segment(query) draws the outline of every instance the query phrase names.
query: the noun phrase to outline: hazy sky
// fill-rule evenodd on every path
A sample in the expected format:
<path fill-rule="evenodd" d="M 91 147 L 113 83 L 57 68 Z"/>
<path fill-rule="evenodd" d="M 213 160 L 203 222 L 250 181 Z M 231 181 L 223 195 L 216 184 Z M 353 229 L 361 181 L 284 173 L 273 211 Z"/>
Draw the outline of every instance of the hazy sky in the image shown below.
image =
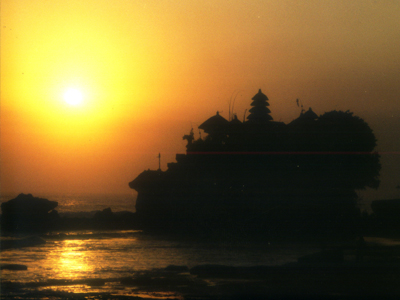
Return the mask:
<path fill-rule="evenodd" d="M 143 169 L 158 169 L 157 154 L 161 153 L 163 171 L 168 162 L 174 161 L 176 152 L 185 153 L 185 142 L 181 139 L 193 126 L 198 137 L 197 126 L 218 111 L 228 119 L 228 100 L 237 92 L 235 111 L 241 120 L 252 96 L 260 89 L 269 97 L 273 119 L 289 122 L 300 114 L 296 98 L 319 114 L 332 110 L 349 110 L 366 121 L 373 129 L 378 140 L 378 152 L 400 152 L 400 1 L 371 1 L 367 0 L 337 1 L 310 0 L 298 1 L 270 0 L 193 1 L 141 0 L 1 0 L 1 193 L 89 192 L 130 193 L 128 185 Z M 382 154 L 382 185 L 378 191 L 366 194 L 365 198 L 383 198 L 400 197 L 400 154 Z M 70 87 L 82 92 L 82 103 L 75 106 L 65 102 L 63 95 Z"/>

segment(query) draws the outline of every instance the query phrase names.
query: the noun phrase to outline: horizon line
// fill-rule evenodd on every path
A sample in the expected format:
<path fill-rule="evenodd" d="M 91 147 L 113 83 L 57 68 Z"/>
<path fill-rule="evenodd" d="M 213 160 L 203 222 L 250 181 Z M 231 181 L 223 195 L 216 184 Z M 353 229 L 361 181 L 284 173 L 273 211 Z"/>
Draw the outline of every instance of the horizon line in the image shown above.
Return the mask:
<path fill-rule="evenodd" d="M 213 155 L 220 155 L 224 154 L 233 155 L 247 155 L 251 154 L 252 155 L 292 155 L 296 154 L 297 155 L 364 155 L 369 154 L 367 155 L 374 154 L 383 155 L 400 154 L 400 151 L 384 151 L 380 152 L 376 151 L 372 152 L 364 151 L 236 151 L 238 152 L 232 151 L 226 151 L 228 152 L 220 151 L 187 151 L 186 154 L 193 155 L 201 154 L 204 155 L 210 154 Z"/>

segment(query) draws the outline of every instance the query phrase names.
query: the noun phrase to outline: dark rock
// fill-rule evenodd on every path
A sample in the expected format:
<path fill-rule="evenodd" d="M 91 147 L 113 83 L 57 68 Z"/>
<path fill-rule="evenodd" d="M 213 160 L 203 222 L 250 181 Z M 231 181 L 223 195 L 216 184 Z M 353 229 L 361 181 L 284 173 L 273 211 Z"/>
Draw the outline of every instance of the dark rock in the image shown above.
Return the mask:
<path fill-rule="evenodd" d="M 29 247 L 41 245 L 46 244 L 46 241 L 41 238 L 37 236 L 33 236 L 31 237 L 23 238 L 23 239 L 3 240 L 1 242 L 1 250 L 9 249 L 10 248 L 14 248 Z"/>
<path fill-rule="evenodd" d="M 172 272 L 188 272 L 189 270 L 190 269 L 186 266 L 170 265 L 165 268 L 165 271 Z"/>
<path fill-rule="evenodd" d="M 17 271 L 22 270 L 26 270 L 28 269 L 26 265 L 18 264 L 2 264 L 0 267 L 1 270 L 13 270 Z"/>
<path fill-rule="evenodd" d="M 163 277 L 158 276 L 154 277 L 148 274 L 146 275 L 142 275 L 135 278 L 125 278 L 121 279 L 120 283 L 125 286 L 148 287 L 154 287 L 158 288 L 163 287 L 167 287 L 189 285 L 194 282 L 188 277 L 184 276 L 172 276 L 168 277 L 162 276 Z"/>
<path fill-rule="evenodd" d="M 332 249 L 326 250 L 312 254 L 306 255 L 299 258 L 298 257 L 298 262 L 300 263 L 315 264 L 334 263 L 335 264 L 344 262 L 344 256 L 343 249 L 339 248 L 334 248 Z"/>
<path fill-rule="evenodd" d="M 101 211 L 96 212 L 94 216 L 94 220 L 101 222 L 106 222 L 113 221 L 114 219 L 114 215 L 110 207 L 106 208 Z"/>
<path fill-rule="evenodd" d="M 233 267 L 234 266 L 216 265 L 201 265 L 193 267 L 190 271 L 190 274 L 199 276 L 200 277 L 213 277 L 215 278 L 231 276 L 235 275 L 237 272 L 237 268 Z"/>
<path fill-rule="evenodd" d="M 277 267 L 265 266 L 261 265 L 257 266 L 239 266 L 213 265 L 199 265 L 190 269 L 190 274 L 198 276 L 200 278 L 214 278 L 237 279 L 255 279 L 268 278 L 277 271 Z"/>
<path fill-rule="evenodd" d="M 87 285 L 91 287 L 101 286 L 105 285 L 105 280 L 103 279 L 97 278 L 93 278 L 95 279 L 88 279 L 86 282 Z"/>
<path fill-rule="evenodd" d="M 57 202 L 41 198 L 33 197 L 32 194 L 20 194 L 15 198 L 6 202 L 1 204 L 2 216 L 1 223 L 3 231 L 24 231 L 28 232 L 37 231 L 47 231 L 56 223 L 59 218 L 58 213 L 53 209 L 59 206 Z"/>
<path fill-rule="evenodd" d="M 1 207 L 3 214 L 8 214 L 17 212 L 19 213 L 30 214 L 46 212 L 46 213 L 52 210 L 58 206 L 58 202 L 50 201 L 46 199 L 35 197 L 31 194 L 20 194 L 15 198 L 13 199 L 1 204 Z"/>

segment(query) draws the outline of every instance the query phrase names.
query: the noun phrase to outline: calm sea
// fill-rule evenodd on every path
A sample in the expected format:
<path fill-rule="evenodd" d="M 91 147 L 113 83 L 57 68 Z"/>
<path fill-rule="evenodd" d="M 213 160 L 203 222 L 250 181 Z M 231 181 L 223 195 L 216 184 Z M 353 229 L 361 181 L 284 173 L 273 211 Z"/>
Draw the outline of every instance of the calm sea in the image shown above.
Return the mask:
<path fill-rule="evenodd" d="M 307 244 L 273 243 L 268 241 L 256 242 L 224 239 L 216 241 L 198 240 L 194 238 L 168 238 L 164 236 L 157 236 L 141 231 L 130 230 L 128 231 L 87 231 L 55 232 L 41 236 L 47 243 L 43 245 L 16 249 L 8 249 L 1 252 L 1 264 L 23 264 L 29 268 L 25 271 L 1 270 L 1 278 L 3 282 L 16 282 L 23 285 L 35 283 L 36 289 L 48 289 L 61 292 L 88 293 L 107 293 L 134 296 L 143 295 L 133 288 L 122 285 L 120 278 L 137 276 L 138 272 L 147 272 L 173 265 L 193 267 L 197 265 L 208 264 L 218 264 L 234 266 L 278 265 L 296 261 L 298 257 L 318 251 L 318 246 Z M 60 214 L 76 213 L 97 211 L 109 207 L 114 211 L 134 211 L 135 195 L 71 195 L 67 196 L 45 195 L 33 195 L 59 202 L 58 210 Z M 95 288 L 86 282 L 94 279 L 107 280 L 106 284 Z M 11 199 L 1 199 L 6 201 Z"/>
<path fill-rule="evenodd" d="M 42 237 L 46 240 L 46 244 L 34 247 L 4 250 L 1 254 L 1 264 L 24 264 L 29 268 L 25 271 L 2 270 L 2 282 L 12 282 L 27 286 L 34 285 L 36 294 L 41 289 L 50 289 L 57 292 L 90 293 L 108 293 L 127 296 L 137 296 L 150 297 L 153 292 L 145 293 L 136 289 L 122 284 L 122 279 L 127 277 L 134 278 L 147 273 L 162 277 L 157 271 L 170 265 L 175 265 L 192 267 L 205 264 L 219 264 L 233 266 L 282 265 L 290 262 L 294 262 L 301 256 L 318 251 L 317 247 L 310 245 L 306 245 L 259 242 L 243 242 L 182 240 L 150 235 L 139 231 L 84 231 L 80 232 L 53 233 Z M 99 287 L 89 285 L 90 281 L 95 279 L 107 280 L 106 284 Z"/>
<path fill-rule="evenodd" d="M 92 216 L 96 211 L 100 211 L 106 208 L 110 207 L 113 212 L 124 211 L 128 211 L 135 212 L 135 206 L 137 193 L 133 193 L 127 194 L 73 194 L 66 195 L 52 194 L 33 194 L 34 197 L 38 197 L 58 202 L 56 209 L 60 215 L 73 215 Z M 8 201 L 16 197 L 18 195 L 2 195 L 0 198 L 1 203 Z"/>

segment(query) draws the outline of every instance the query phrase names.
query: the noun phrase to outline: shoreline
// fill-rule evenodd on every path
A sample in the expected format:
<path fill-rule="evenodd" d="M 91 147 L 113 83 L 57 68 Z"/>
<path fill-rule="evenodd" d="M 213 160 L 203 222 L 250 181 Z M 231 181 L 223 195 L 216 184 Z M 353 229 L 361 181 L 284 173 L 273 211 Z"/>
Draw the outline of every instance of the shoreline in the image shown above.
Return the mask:
<path fill-rule="evenodd" d="M 195 299 L 199 300 L 218 299 L 230 300 L 245 299 L 380 299 L 395 299 L 400 297 L 400 243 L 383 238 L 365 237 L 367 246 L 361 258 L 358 258 L 357 248 L 341 248 L 342 257 L 336 255 L 337 248 L 331 248 L 300 257 L 296 262 L 275 266 L 260 265 L 246 266 L 238 266 L 215 264 L 201 264 L 190 268 L 185 265 L 172 265 L 162 268 L 147 270 L 131 270 L 130 276 L 103 278 L 94 276 L 86 279 L 50 279 L 29 282 L 1 281 L 1 299 L 49 299 L 165 299 Z M 3 272 L 24 272 L 22 267 L 13 270 L 5 268 Z"/>
<path fill-rule="evenodd" d="M 158 299 L 162 298 L 175 299 L 300 299 L 362 299 L 394 298 L 400 296 L 400 279 L 397 275 L 400 271 L 400 264 L 370 263 L 318 264 L 310 264 L 296 263 L 279 266 L 269 266 L 235 267 L 223 265 L 200 265 L 190 269 L 185 266 L 172 266 L 162 269 L 136 272 L 133 276 L 114 278 L 92 278 L 76 280 L 51 279 L 41 282 L 22 283 L 1 281 L 2 299 L 12 299 L 17 296 L 21 299 L 43 299 L 51 297 L 53 299 L 85 299 L 92 297 L 99 299 Z"/>

